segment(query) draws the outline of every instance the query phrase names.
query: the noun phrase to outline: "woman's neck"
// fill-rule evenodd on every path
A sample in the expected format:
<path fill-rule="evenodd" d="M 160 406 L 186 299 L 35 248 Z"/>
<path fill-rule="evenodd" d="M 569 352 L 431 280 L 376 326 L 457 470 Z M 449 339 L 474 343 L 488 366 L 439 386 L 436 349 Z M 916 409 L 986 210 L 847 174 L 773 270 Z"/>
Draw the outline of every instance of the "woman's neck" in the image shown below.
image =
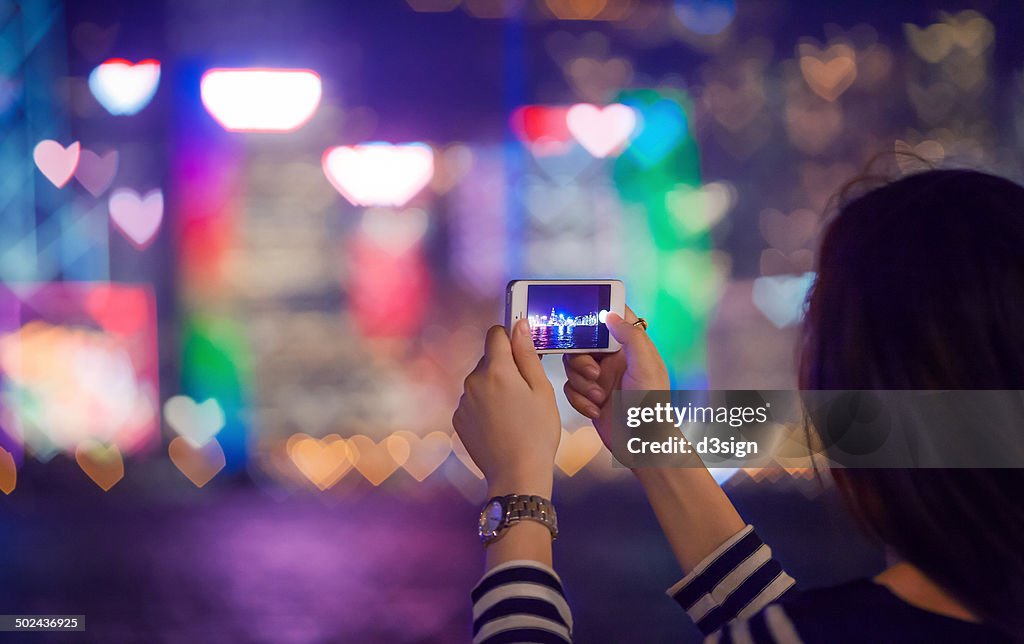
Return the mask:
<path fill-rule="evenodd" d="M 888 568 L 874 578 L 875 582 L 886 587 L 894 594 L 904 601 L 920 609 L 961 620 L 976 622 L 981 621 L 964 606 L 914 566 L 905 562 L 900 562 Z"/>

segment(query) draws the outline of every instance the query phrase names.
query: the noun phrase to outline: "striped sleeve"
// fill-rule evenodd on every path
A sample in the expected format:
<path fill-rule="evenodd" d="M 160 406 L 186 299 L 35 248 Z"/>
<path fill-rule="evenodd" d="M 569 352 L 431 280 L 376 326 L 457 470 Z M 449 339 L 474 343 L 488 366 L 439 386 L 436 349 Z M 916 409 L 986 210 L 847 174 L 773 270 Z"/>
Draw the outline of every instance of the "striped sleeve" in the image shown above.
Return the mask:
<path fill-rule="evenodd" d="M 728 540 L 702 561 L 684 578 L 666 592 L 680 604 L 705 635 L 713 633 L 732 620 L 748 618 L 779 599 L 794 586 L 795 582 L 772 557 L 770 548 L 764 544 L 754 531 L 752 526 L 748 525 Z"/>
<path fill-rule="evenodd" d="M 796 628 L 785 611 L 782 605 L 773 603 L 747 620 L 739 619 L 725 626 L 705 639 L 703 644 L 804 644 Z"/>
<path fill-rule="evenodd" d="M 504 563 L 488 571 L 472 591 L 473 611 L 473 644 L 506 644 L 527 642 L 545 644 L 571 644 L 572 616 L 564 595 L 560 579 L 552 569 L 538 562 L 519 560 Z"/>

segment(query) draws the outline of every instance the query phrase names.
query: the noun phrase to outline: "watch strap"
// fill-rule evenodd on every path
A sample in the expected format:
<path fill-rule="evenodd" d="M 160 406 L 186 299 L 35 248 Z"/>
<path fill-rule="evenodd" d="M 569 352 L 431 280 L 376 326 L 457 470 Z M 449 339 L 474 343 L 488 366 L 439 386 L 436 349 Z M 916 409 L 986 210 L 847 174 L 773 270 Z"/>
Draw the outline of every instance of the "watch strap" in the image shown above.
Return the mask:
<path fill-rule="evenodd" d="M 490 499 L 488 505 L 496 501 L 500 501 L 504 510 L 504 517 L 493 537 L 484 540 L 485 546 L 501 537 L 510 526 L 523 520 L 529 520 L 539 522 L 548 528 L 554 541 L 558 535 L 558 528 L 557 515 L 554 506 L 550 500 L 537 495 L 531 495 L 510 494 Z"/>
<path fill-rule="evenodd" d="M 557 516 L 553 505 L 550 500 L 536 495 L 508 495 L 508 509 L 506 515 L 506 523 L 510 525 L 524 519 L 537 521 L 548 527 L 552 534 L 552 539 L 557 538 L 558 533 Z"/>

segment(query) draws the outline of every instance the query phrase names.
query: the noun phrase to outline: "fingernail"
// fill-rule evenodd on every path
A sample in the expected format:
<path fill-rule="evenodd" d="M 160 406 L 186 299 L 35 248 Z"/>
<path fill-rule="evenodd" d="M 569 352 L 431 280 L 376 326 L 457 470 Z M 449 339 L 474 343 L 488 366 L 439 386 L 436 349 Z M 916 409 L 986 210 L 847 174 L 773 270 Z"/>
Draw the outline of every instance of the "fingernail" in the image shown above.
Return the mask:
<path fill-rule="evenodd" d="M 586 375 L 593 379 L 597 379 L 600 375 L 600 370 L 597 366 L 593 365 L 589 365 L 586 369 Z"/>
<path fill-rule="evenodd" d="M 519 337 L 519 342 L 530 342 L 532 345 L 532 339 L 530 336 L 529 324 L 527 320 L 521 319 L 515 324 L 515 332 Z"/>
<path fill-rule="evenodd" d="M 598 404 L 603 403 L 604 393 L 602 389 L 598 387 L 594 387 L 589 389 L 587 395 L 589 399 Z"/>
<path fill-rule="evenodd" d="M 592 405 L 585 405 L 586 416 L 592 419 L 595 419 L 600 416 L 600 410 L 596 406 Z"/>

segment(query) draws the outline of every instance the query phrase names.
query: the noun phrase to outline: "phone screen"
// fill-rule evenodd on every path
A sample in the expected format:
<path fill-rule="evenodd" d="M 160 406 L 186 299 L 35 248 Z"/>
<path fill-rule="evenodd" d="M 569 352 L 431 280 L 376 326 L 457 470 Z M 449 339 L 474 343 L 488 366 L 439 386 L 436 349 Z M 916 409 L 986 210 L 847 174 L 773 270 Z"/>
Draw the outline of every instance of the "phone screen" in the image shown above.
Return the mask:
<path fill-rule="evenodd" d="M 609 345 L 609 333 L 605 323 L 605 317 L 610 309 L 611 284 L 530 284 L 527 293 L 527 315 L 536 349 L 606 349 Z"/>

